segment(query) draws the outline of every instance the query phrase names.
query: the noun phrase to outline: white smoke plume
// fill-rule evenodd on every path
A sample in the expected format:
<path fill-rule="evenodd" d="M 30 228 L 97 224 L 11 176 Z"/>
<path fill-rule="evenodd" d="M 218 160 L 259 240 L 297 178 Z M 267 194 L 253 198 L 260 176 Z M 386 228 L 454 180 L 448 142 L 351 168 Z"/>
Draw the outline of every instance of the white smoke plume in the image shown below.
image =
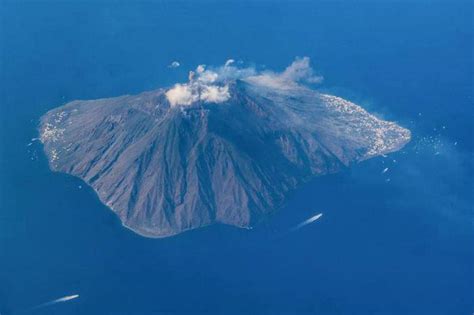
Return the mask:
<path fill-rule="evenodd" d="M 166 96 L 168 100 L 172 106 L 179 105 L 190 105 L 194 102 L 199 101 L 199 95 L 193 91 L 192 87 L 188 84 L 176 84 L 174 87 L 166 92 Z"/>
<path fill-rule="evenodd" d="M 167 67 L 172 68 L 178 68 L 180 65 L 181 64 L 177 61 L 174 61 Z"/>
<path fill-rule="evenodd" d="M 177 106 L 188 106 L 196 102 L 200 101 L 208 103 L 222 103 L 228 100 L 231 96 L 229 90 L 229 82 L 238 79 L 269 88 L 278 89 L 286 89 L 298 87 L 300 83 L 321 83 L 322 77 L 316 75 L 310 65 L 310 60 L 307 56 L 302 58 L 298 58 L 281 73 L 269 71 L 263 72 L 259 72 L 253 67 L 241 68 L 234 66 L 235 61 L 232 59 L 227 60 L 224 65 L 216 68 L 207 68 L 206 65 L 198 65 L 195 71 L 190 71 L 188 83 L 180 84 L 176 84 L 166 92 L 166 96 L 172 107 Z"/>
<path fill-rule="evenodd" d="M 295 88 L 301 83 L 322 83 L 323 77 L 315 75 L 314 71 L 310 65 L 310 57 L 304 57 L 302 58 L 296 58 L 283 72 L 279 73 L 268 71 L 248 78 L 249 82 L 259 85 L 274 89 L 280 89 L 282 90 Z"/>

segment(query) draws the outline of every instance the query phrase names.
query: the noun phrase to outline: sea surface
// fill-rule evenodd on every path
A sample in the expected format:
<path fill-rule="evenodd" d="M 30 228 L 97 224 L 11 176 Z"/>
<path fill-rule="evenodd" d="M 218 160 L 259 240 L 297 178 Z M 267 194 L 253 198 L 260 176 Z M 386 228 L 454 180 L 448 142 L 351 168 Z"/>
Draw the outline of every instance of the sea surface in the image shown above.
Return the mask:
<path fill-rule="evenodd" d="M 9 314 L 134 314 L 470 314 L 474 311 L 473 130 L 473 8 L 470 2 L 442 1 L 340 1 L 336 2 L 230 1 L 99 1 L 0 1 L 0 314 Z M 399 152 L 360 163 L 339 174 L 317 178 L 291 195 L 284 209 L 250 231 L 226 226 L 214 226 L 163 239 L 146 239 L 122 227 L 115 215 L 100 203 L 92 189 L 78 179 L 50 171 L 37 136 L 38 118 L 50 109 L 76 99 L 93 99 L 136 93 L 186 80 L 187 71 L 200 64 L 219 65 L 231 58 L 263 68 L 281 70 L 297 56 L 309 56 L 317 72 L 326 78 L 318 89 L 349 99 L 385 119 L 393 120 L 413 131 L 413 141 Z M 78 299 L 34 309 L 36 305 L 77 293 Z M 320 219 L 293 232 L 292 228 L 317 213 L 324 213 Z M 177 69 L 167 67 L 175 59 L 182 64 Z"/>

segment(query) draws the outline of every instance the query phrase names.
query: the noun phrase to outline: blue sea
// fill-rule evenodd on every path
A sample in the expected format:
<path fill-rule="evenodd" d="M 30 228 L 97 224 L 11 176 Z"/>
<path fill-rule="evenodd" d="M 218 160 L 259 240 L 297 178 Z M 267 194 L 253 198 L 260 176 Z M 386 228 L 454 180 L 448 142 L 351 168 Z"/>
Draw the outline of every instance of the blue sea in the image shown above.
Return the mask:
<path fill-rule="evenodd" d="M 473 34 L 473 2 L 439 1 L 339 1 L 71 1 L 0 1 L 0 314 L 134 315 L 161 314 L 470 314 L 474 311 L 474 177 Z M 199 64 L 220 65 L 230 58 L 270 69 L 281 70 L 298 56 L 309 56 L 316 71 L 326 78 L 318 89 L 349 99 L 385 119 L 392 120 L 411 130 L 414 138 L 403 150 L 388 156 L 371 159 L 338 174 L 318 178 L 291 194 L 284 208 L 251 231 L 225 226 L 214 226 L 163 239 L 146 239 L 124 228 L 114 214 L 99 202 L 92 189 L 74 177 L 49 171 L 40 143 L 30 140 L 37 137 L 38 118 L 48 110 L 75 99 L 94 99 L 141 92 L 186 80 L 187 72 Z M 320 220 L 291 233 L 289 229 L 317 213 L 324 213 Z M 37 308 L 39 304 L 77 293 L 78 299 Z M 177 70 L 167 67 L 175 59 L 182 64 Z"/>

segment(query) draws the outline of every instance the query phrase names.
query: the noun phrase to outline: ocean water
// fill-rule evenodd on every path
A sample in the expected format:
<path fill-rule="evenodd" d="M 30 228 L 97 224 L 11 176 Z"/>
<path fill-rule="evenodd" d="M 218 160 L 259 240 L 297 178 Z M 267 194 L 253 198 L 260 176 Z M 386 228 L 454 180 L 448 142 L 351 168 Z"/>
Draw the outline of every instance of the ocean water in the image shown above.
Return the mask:
<path fill-rule="evenodd" d="M 473 7 L 469 2 L 427 1 L 250 2 L 172 1 L 65 1 L 1 1 L 0 8 L 0 314 L 425 314 L 470 314 L 474 311 L 473 134 Z M 347 98 L 380 115 L 412 130 L 414 140 L 400 152 L 367 161 L 339 174 L 317 178 L 291 195 L 284 209 L 251 231 L 216 225 L 165 239 L 145 239 L 122 227 L 115 215 L 99 202 L 92 190 L 76 178 L 50 171 L 38 142 L 28 145 L 35 136 L 38 119 L 45 111 L 75 99 L 90 99 L 135 93 L 185 80 L 188 70 L 201 63 L 217 65 L 230 58 L 280 71 L 297 56 L 309 56 L 317 72 L 326 77 L 319 89 Z M 38 309 L 31 307 L 74 293 L 80 298 Z M 320 211 L 323 218 L 296 231 L 288 232 L 294 226 Z M 183 65 L 176 70 L 167 67 L 175 59 Z"/>

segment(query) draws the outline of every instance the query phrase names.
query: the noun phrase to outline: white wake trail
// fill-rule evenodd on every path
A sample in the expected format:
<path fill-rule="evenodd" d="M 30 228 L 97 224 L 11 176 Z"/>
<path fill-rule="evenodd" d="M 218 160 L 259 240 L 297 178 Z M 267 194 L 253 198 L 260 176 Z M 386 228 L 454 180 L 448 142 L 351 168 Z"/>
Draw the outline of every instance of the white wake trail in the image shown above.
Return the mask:
<path fill-rule="evenodd" d="M 74 295 L 65 296 L 45 303 L 43 303 L 33 307 L 32 309 L 37 309 L 46 307 L 54 305 L 60 303 L 66 302 L 78 298 L 79 296 L 78 294 L 74 294 Z"/>
<path fill-rule="evenodd" d="M 319 214 L 313 216 L 297 225 L 291 229 L 291 231 L 295 231 L 309 224 L 314 222 L 322 217 L 323 213 L 319 213 Z"/>

